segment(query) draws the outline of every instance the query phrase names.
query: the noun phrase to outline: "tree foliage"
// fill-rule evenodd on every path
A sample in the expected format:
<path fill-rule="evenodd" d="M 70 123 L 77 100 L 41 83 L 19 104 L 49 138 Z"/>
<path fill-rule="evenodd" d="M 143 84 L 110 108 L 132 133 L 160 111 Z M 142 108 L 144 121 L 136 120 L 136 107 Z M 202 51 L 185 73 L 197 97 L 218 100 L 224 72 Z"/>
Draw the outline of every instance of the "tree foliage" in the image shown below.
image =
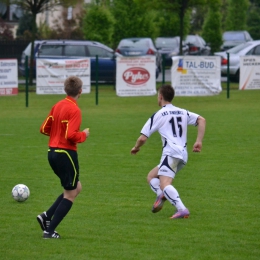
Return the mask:
<path fill-rule="evenodd" d="M 190 25 L 189 34 L 201 34 L 204 22 L 206 17 L 207 17 L 208 9 L 208 5 L 202 5 L 192 8 L 190 16 Z"/>
<path fill-rule="evenodd" d="M 108 7 L 103 3 L 98 4 L 92 3 L 92 4 L 87 6 L 85 9 L 85 14 L 83 18 L 83 26 L 84 38 L 91 40 L 98 41 L 108 45 L 112 45 L 112 40 L 114 29 L 115 20 Z"/>
<path fill-rule="evenodd" d="M 186 22 L 186 18 L 190 13 L 191 9 L 197 6 L 201 5 L 205 5 L 206 1 L 207 0 L 163 0 L 159 1 L 155 0 L 146 1 L 140 0 L 134 0 L 140 2 L 146 2 L 142 4 L 145 6 L 149 9 L 154 8 L 158 10 L 163 10 L 170 15 L 177 15 L 179 23 L 174 25 L 178 28 L 178 32 L 177 35 L 180 36 L 180 45 L 179 47 L 181 55 L 182 53 L 182 41 L 185 35 L 189 30 L 189 23 Z"/>
<path fill-rule="evenodd" d="M 253 39 L 260 39 L 260 32 L 259 28 L 260 20 L 260 0 L 250 0 L 251 4 L 249 10 L 247 18 L 247 27 L 249 32 Z"/>
<path fill-rule="evenodd" d="M 115 24 L 115 28 L 113 37 L 114 41 L 114 45 L 115 47 L 122 38 L 133 37 L 146 37 L 155 38 L 158 33 L 158 28 L 156 25 L 157 12 L 154 10 L 147 10 L 143 9 L 142 5 L 138 1 L 128 0 L 114 0 L 111 10 L 116 20 Z"/>
<path fill-rule="evenodd" d="M 246 20 L 247 16 L 248 9 L 249 5 L 249 1 L 247 0 L 229 0 L 228 3 L 228 9 L 225 28 L 226 31 L 235 30 L 246 30 L 247 28 Z"/>
<path fill-rule="evenodd" d="M 55 7 L 60 5 L 67 6 L 73 5 L 78 1 L 83 1 L 81 0 L 12 0 L 12 4 L 15 4 L 19 6 L 27 13 L 31 14 L 32 16 L 32 24 L 31 22 L 32 28 L 31 40 L 32 42 L 31 46 L 30 63 L 30 74 L 29 83 L 32 84 L 33 74 L 33 69 L 34 49 L 34 40 L 35 42 L 37 32 L 36 19 L 37 14 L 48 10 L 52 10 Z M 7 3 L 10 3 L 10 0 L 3 0 Z"/>
<path fill-rule="evenodd" d="M 27 40 L 28 36 L 30 40 L 32 38 L 31 33 L 33 29 L 32 25 L 33 21 L 33 17 L 31 13 L 25 12 L 23 16 L 20 18 L 18 26 L 16 33 L 17 37 L 20 38 L 26 38 Z"/>
<path fill-rule="evenodd" d="M 211 50 L 212 53 L 217 52 L 222 43 L 221 21 L 221 15 L 220 11 L 221 5 L 221 1 L 219 0 L 210 0 L 209 3 L 209 9 L 203 27 L 203 31 L 202 36 L 205 40 L 206 42 L 210 42 Z"/>

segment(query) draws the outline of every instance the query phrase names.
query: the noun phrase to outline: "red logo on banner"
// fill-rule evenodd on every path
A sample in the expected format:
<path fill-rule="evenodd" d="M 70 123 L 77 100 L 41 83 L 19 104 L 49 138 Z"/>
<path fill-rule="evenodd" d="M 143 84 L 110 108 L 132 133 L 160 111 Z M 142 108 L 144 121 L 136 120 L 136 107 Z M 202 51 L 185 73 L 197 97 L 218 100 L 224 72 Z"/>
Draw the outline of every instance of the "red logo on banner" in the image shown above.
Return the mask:
<path fill-rule="evenodd" d="M 149 80 L 150 76 L 149 72 L 145 69 L 143 68 L 138 67 L 134 68 L 131 68 L 126 70 L 123 74 L 123 80 L 127 83 L 134 85 L 140 85 L 145 83 Z"/>

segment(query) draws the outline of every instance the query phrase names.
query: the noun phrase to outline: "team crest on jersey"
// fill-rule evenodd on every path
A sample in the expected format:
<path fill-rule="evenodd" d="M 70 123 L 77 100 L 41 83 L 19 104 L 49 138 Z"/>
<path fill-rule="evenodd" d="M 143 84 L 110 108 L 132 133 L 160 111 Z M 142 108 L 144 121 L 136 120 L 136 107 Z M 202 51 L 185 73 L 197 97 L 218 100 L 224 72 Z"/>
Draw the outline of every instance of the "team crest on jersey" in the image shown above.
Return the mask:
<path fill-rule="evenodd" d="M 146 83 L 150 78 L 150 74 L 146 69 L 139 67 L 134 67 L 126 70 L 123 74 L 123 80 L 127 83 L 133 85 L 140 85 Z"/>

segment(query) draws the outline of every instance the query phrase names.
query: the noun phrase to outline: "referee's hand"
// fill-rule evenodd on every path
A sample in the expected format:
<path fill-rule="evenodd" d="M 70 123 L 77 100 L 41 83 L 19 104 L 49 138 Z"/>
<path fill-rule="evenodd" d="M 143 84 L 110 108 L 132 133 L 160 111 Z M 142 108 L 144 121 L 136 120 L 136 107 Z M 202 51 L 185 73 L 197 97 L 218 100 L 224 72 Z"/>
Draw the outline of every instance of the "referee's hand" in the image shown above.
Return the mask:
<path fill-rule="evenodd" d="M 87 128 L 82 131 L 86 133 L 86 137 L 88 137 L 90 133 L 89 128 Z"/>

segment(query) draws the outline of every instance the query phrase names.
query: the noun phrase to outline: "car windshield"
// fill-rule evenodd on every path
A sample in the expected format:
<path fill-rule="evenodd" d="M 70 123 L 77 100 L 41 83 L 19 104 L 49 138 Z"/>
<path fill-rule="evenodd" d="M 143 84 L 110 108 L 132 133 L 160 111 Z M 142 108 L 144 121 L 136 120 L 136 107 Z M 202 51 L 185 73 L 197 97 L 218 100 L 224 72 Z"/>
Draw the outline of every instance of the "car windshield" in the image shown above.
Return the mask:
<path fill-rule="evenodd" d="M 227 32 L 223 34 L 223 40 L 226 41 L 244 41 L 245 39 L 244 33 L 242 32 Z"/>
<path fill-rule="evenodd" d="M 246 48 L 252 44 L 248 42 L 247 43 L 243 43 L 236 46 L 232 48 L 227 51 L 229 53 L 235 54 L 238 53 L 245 48 Z"/>
<path fill-rule="evenodd" d="M 174 48 L 178 47 L 178 43 L 176 38 L 168 38 L 170 39 L 164 38 L 157 38 L 155 42 L 156 47 L 159 48 Z"/>
<path fill-rule="evenodd" d="M 145 39 L 125 39 L 127 40 L 122 40 L 120 43 L 120 47 L 123 48 L 125 47 L 132 48 L 149 47 L 149 40 Z"/>

